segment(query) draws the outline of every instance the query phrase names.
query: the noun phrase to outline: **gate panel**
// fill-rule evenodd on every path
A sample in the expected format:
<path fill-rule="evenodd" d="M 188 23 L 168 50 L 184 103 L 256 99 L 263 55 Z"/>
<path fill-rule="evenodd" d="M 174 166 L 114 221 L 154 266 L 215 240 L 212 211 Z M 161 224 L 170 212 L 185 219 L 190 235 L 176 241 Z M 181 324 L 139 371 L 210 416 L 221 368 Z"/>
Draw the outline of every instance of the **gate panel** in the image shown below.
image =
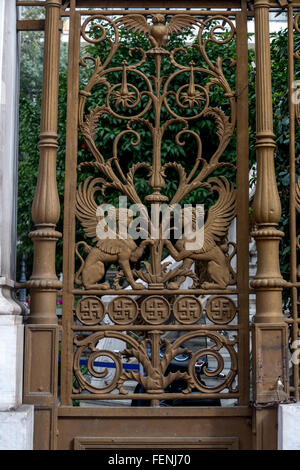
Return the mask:
<path fill-rule="evenodd" d="M 95 408 L 61 407 L 59 411 L 59 431 L 58 448 L 71 450 L 110 449 L 160 449 L 168 447 L 170 449 L 199 449 L 203 450 L 212 449 L 237 449 L 242 450 L 251 448 L 251 422 L 252 410 L 247 407 L 235 407 L 231 408 L 211 407 L 186 408 L 181 407 L 165 408 Z M 275 447 L 277 443 L 273 442 L 271 447 Z M 266 426 L 270 423 L 268 419 Z"/>
<path fill-rule="evenodd" d="M 81 438 L 115 435 L 118 427 L 139 446 L 137 436 L 144 436 L 144 443 L 153 435 L 174 437 L 174 423 L 182 436 L 198 436 L 201 422 L 201 437 L 209 437 L 209 423 L 213 419 L 222 439 L 231 437 L 233 423 L 234 436 L 240 436 L 243 448 L 251 448 L 250 411 L 238 407 L 249 403 L 249 373 L 248 184 L 247 13 L 244 3 L 243 10 L 232 11 L 190 10 L 173 11 L 76 10 L 75 5 L 69 10 L 70 29 L 65 201 L 64 206 L 64 252 L 61 405 L 59 413 L 60 445 L 82 447 Z M 195 204 L 201 204 L 211 195 L 209 211 L 205 206 L 204 244 L 187 249 L 188 238 L 174 237 L 176 219 L 171 219 L 172 240 L 167 235 L 168 226 L 162 214 L 157 229 L 154 218 L 159 212 L 184 203 L 186 197 L 195 191 L 192 225 L 196 220 Z M 137 205 L 144 233 L 137 241 L 124 235 L 108 225 L 113 219 L 104 222 L 102 207 L 110 188 L 127 197 L 128 203 L 123 211 L 127 220 L 129 203 Z M 189 145 L 188 166 L 168 154 L 164 139 L 174 139 L 179 149 Z M 211 148 L 203 141 L 199 122 L 212 124 L 215 142 Z M 195 28 L 193 49 L 175 41 L 173 33 L 190 32 Z M 176 407 L 165 411 L 161 406 L 170 403 L 186 407 L 182 413 L 192 421 L 183 428 Z M 130 168 L 126 163 L 122 143 L 130 135 L 129 150 L 138 159 Z M 133 152 L 143 138 L 151 141 L 147 158 Z M 113 129 L 108 123 L 114 123 L 115 130 L 109 152 L 100 128 Z M 120 407 L 132 404 L 157 408 L 154 414 L 134 408 L 125 411 Z M 133 32 L 134 45 L 124 51 L 124 31 Z M 141 195 L 136 186 L 140 170 L 148 191 Z M 112 263 L 118 268 L 110 284 L 105 278 L 106 270 Z M 80 44 L 84 38 L 88 44 L 88 57 L 80 56 Z M 93 52 L 91 46 L 108 49 L 106 58 Z M 102 224 L 111 237 L 105 240 L 97 237 Z M 233 57 L 226 58 L 222 51 L 232 41 Z M 78 158 L 78 138 L 89 151 Z M 174 358 L 184 363 L 186 368 L 172 370 Z M 101 416 L 106 422 L 99 430 L 93 417 Z M 228 409 L 218 406 L 205 415 L 205 405 L 227 405 Z M 208 56 L 212 47 L 220 49 L 214 61 Z M 236 238 L 227 232 L 236 218 Z M 165 190 L 169 177 L 176 182 L 171 191 Z M 143 412 L 151 419 L 151 427 L 143 422 Z M 170 255 L 178 264 L 169 268 Z M 119 208 L 116 213 L 119 223 L 123 210 Z M 189 54 L 192 60 L 181 60 Z M 197 445 L 193 438 L 188 445 Z M 101 447 L 101 440 L 92 442 Z M 230 445 L 237 446 L 235 437 Z M 201 406 L 198 411 L 190 405 Z"/>

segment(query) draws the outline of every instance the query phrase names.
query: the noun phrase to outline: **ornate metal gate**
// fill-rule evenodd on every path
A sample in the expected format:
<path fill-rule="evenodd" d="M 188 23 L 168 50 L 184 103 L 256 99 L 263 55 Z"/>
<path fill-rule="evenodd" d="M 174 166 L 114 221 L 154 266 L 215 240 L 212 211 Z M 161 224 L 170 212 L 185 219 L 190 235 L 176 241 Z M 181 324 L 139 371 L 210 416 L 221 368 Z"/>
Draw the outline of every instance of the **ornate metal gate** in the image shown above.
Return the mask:
<path fill-rule="evenodd" d="M 188 9 L 180 1 L 147 3 L 133 0 L 129 9 L 120 1 L 72 1 L 46 0 L 45 67 L 40 149 L 41 157 L 33 214 L 36 230 L 30 234 L 35 245 L 34 271 L 28 284 L 31 289 L 32 302 L 30 322 L 27 326 L 24 396 L 26 401 L 36 405 L 35 442 L 36 448 L 218 448 L 276 448 L 276 403 L 283 400 L 287 391 L 287 327 L 282 315 L 281 292 L 285 284 L 280 273 L 278 259 L 280 204 L 276 186 L 273 158 L 272 107 L 268 21 L 269 3 L 255 0 L 257 95 L 257 185 L 254 208 L 258 264 L 257 276 L 249 287 L 249 258 L 248 61 L 247 18 L 254 13 L 246 1 L 215 2 L 189 2 Z M 60 210 L 56 184 L 57 114 L 59 40 L 60 18 L 69 17 L 68 89 L 63 241 L 64 246 L 62 327 L 58 326 L 55 308 L 57 292 L 61 287 L 55 273 L 55 245 L 61 234 L 55 230 Z M 253 393 L 250 397 L 249 294 L 255 291 L 257 300 L 252 350 L 254 358 Z M 61 362 L 58 405 L 58 358 Z"/>

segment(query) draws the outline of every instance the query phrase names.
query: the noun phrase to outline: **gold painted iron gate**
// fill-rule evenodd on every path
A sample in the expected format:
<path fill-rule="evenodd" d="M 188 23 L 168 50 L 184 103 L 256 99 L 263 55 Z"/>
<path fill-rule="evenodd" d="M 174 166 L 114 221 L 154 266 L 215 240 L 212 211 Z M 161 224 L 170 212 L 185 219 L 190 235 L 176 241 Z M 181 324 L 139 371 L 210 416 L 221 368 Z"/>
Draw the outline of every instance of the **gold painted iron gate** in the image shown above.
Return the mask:
<path fill-rule="evenodd" d="M 147 2 L 128 2 L 116 1 L 72 1 L 46 0 L 45 53 L 39 175 L 32 214 L 37 229 L 30 234 L 35 246 L 33 275 L 27 284 L 31 291 L 31 316 L 26 328 L 24 401 L 35 405 L 35 449 L 173 448 L 226 449 L 276 448 L 276 403 L 285 399 L 288 390 L 286 361 L 287 327 L 282 315 L 281 292 L 285 284 L 279 270 L 278 247 L 282 234 L 276 229 L 281 213 L 274 172 L 268 2 L 260 0 L 253 2 L 256 25 L 257 162 L 257 182 L 254 210 L 258 265 L 257 275 L 249 287 L 249 226 L 248 57 L 247 16 L 254 14 L 247 1 L 188 2 Z M 55 230 L 60 211 L 56 180 L 58 65 L 61 16 L 69 19 L 68 91 L 63 242 L 63 286 L 55 275 L 55 244 L 62 235 Z M 249 293 L 256 292 L 256 315 L 252 332 L 253 384 L 250 388 Z M 62 326 L 57 325 L 56 295 L 61 286 L 63 299 Z"/>

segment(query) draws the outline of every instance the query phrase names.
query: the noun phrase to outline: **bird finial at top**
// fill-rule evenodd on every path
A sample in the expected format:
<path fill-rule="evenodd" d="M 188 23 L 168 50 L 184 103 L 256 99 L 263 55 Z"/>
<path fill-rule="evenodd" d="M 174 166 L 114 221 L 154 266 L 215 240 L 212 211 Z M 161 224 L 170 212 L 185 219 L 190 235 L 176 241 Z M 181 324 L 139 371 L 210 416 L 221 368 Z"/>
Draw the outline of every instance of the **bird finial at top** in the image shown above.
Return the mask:
<path fill-rule="evenodd" d="M 116 24 L 123 25 L 125 28 L 134 32 L 148 34 L 150 42 L 154 48 L 164 48 L 168 40 L 169 35 L 183 31 L 185 29 L 200 25 L 201 21 L 195 17 L 185 14 L 178 14 L 173 16 L 168 24 L 166 24 L 166 15 L 160 13 L 152 14 L 152 26 L 148 23 L 145 16 L 140 14 L 132 14 L 126 15 L 116 20 Z"/>

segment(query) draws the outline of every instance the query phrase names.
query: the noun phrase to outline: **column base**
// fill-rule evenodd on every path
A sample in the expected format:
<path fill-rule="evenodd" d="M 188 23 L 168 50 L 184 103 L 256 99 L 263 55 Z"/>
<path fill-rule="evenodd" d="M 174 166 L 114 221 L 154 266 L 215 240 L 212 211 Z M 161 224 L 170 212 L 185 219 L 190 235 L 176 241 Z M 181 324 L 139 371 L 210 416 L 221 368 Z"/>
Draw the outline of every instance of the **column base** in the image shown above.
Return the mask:
<path fill-rule="evenodd" d="M 278 408 L 278 450 L 300 450 L 300 402 L 292 404 L 280 404 Z"/>
<path fill-rule="evenodd" d="M 24 332 L 24 326 L 22 323 L 22 317 L 19 315 L 0 315 L 0 410 L 7 410 L 13 407 L 19 407 L 22 403 L 22 392 L 23 370 L 23 354 Z"/>
<path fill-rule="evenodd" d="M 0 450 L 33 450 L 33 441 L 34 419 L 34 405 L 21 405 L 20 407 L 6 411 L 0 411 Z"/>

